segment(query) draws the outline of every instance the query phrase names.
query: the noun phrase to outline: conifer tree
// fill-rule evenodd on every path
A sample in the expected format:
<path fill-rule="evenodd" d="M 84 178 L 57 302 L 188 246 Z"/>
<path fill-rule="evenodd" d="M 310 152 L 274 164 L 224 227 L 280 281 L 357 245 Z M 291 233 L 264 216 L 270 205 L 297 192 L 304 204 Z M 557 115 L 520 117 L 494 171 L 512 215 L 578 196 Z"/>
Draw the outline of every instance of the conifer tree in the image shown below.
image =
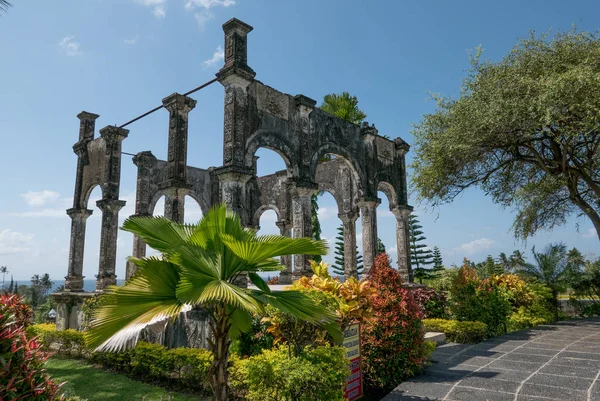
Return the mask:
<path fill-rule="evenodd" d="M 423 241 L 427 239 L 423 234 L 422 227 L 414 214 L 409 215 L 409 231 L 411 255 L 411 263 L 415 278 L 422 284 L 423 280 L 432 278 L 431 271 L 426 267 L 434 262 L 432 252 Z"/>
<path fill-rule="evenodd" d="M 433 266 L 431 270 L 432 275 L 437 276 L 445 269 L 443 265 L 442 257 L 439 248 L 435 245 L 433 252 Z"/>
<path fill-rule="evenodd" d="M 332 266 L 334 273 L 344 276 L 344 266 L 345 262 L 344 253 L 344 238 L 343 225 L 341 224 L 337 230 L 338 233 L 336 237 L 335 247 L 334 254 L 334 265 Z M 357 256 L 357 274 L 360 276 L 362 273 L 363 268 L 362 259 L 362 255 L 359 254 L 357 246 L 356 252 Z"/>
<path fill-rule="evenodd" d="M 386 248 L 384 244 L 380 238 L 378 236 L 377 241 L 377 246 L 376 255 L 386 252 Z"/>
<path fill-rule="evenodd" d="M 322 231 L 320 226 L 320 222 L 318 216 L 319 205 L 318 204 L 318 196 L 323 193 L 314 193 L 311 198 L 311 215 L 312 231 L 312 235 L 313 239 L 317 240 L 321 240 L 321 233 Z M 312 255 L 312 259 L 319 264 L 322 260 L 322 255 Z"/>
<path fill-rule="evenodd" d="M 13 278 L 12 274 L 9 286 L 7 291 L 10 295 L 11 294 L 13 293 L 15 288 L 15 284 Z"/>

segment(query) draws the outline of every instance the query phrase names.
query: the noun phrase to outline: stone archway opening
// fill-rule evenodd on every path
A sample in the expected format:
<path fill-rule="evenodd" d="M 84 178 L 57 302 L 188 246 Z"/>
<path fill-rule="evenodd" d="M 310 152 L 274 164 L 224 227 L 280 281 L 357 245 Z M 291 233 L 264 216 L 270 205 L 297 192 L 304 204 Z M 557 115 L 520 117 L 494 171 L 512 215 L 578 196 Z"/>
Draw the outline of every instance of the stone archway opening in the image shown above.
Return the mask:
<path fill-rule="evenodd" d="M 83 277 L 83 291 L 90 292 L 96 290 L 96 275 L 98 274 L 100 261 L 100 249 L 102 222 L 102 212 L 95 202 L 102 200 L 102 192 L 100 186 L 95 186 L 89 193 L 87 200 L 87 209 L 93 212 L 87 219 L 85 233 L 85 240 L 83 256 L 83 268 L 82 273 Z"/>
<path fill-rule="evenodd" d="M 189 224 L 196 224 L 202 219 L 203 213 L 199 203 L 192 196 L 186 195 L 184 198 L 184 223 Z"/>

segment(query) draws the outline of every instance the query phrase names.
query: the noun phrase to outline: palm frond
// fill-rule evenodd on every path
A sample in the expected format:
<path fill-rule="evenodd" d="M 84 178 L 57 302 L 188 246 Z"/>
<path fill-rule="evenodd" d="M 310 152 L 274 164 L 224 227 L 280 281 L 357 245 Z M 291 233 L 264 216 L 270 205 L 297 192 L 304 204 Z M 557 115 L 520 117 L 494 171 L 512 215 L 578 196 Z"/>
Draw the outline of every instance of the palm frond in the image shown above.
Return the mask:
<path fill-rule="evenodd" d="M 97 312 L 92 321 L 92 329 L 85 334 L 87 344 L 97 350 L 117 351 L 136 345 L 142 330 L 148 326 L 162 322 L 166 323 L 168 319 L 176 317 L 182 311 L 190 310 L 191 306 L 183 304 L 176 298 L 176 287 L 179 280 L 179 272 L 177 266 L 157 258 L 137 259 L 139 269 L 126 285 L 121 287 L 111 286 L 103 296 L 105 300 L 103 305 Z"/>
<path fill-rule="evenodd" d="M 129 217 L 123 224 L 122 230 L 130 232 L 141 238 L 144 242 L 154 249 L 168 255 L 178 248 L 180 245 L 185 244 L 188 238 L 191 234 L 192 226 L 175 223 L 170 220 L 163 217 Z"/>
<path fill-rule="evenodd" d="M 251 329 L 252 325 L 252 317 L 250 313 L 240 308 L 236 308 L 231 311 L 231 326 L 229 330 L 229 334 L 230 338 L 235 339 L 239 337 L 243 333 L 247 332 Z"/>
<path fill-rule="evenodd" d="M 258 236 L 251 241 L 240 241 L 227 234 L 222 234 L 221 239 L 226 246 L 239 258 L 243 260 L 250 265 L 256 264 L 264 260 L 280 256 L 298 254 L 323 255 L 327 254 L 328 250 L 327 242 L 323 240 L 315 240 L 308 238 L 289 238 L 276 235 L 272 235 Z"/>
<path fill-rule="evenodd" d="M 201 287 L 195 287 L 192 281 L 189 286 L 182 280 L 177 290 L 177 296 L 184 302 L 193 305 L 208 305 L 216 303 L 224 303 L 236 308 L 241 308 L 252 313 L 264 313 L 264 307 L 256 299 L 252 297 L 248 290 L 239 287 L 232 283 L 222 280 L 213 280 Z"/>

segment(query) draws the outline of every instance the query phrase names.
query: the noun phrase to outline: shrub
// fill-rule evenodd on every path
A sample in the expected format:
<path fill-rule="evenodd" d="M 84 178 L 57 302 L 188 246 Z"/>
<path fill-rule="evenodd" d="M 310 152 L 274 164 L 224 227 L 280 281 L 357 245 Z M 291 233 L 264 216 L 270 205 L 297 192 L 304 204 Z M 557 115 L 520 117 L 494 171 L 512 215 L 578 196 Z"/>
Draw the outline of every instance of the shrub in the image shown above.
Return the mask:
<path fill-rule="evenodd" d="M 32 312 L 30 308 L 23 304 L 21 298 L 16 295 L 0 294 L 0 366 L 0 382 L 3 388 L 0 398 L 15 401 L 25 400 L 29 401 L 58 400 L 59 386 L 53 383 L 42 367 L 49 355 L 42 351 L 40 343 L 34 339 L 28 339 L 25 330 L 32 316 Z"/>
<path fill-rule="evenodd" d="M 493 284 L 503 288 L 506 292 L 509 301 L 513 307 L 513 311 L 517 311 L 520 307 L 532 305 L 536 297 L 535 295 L 525 281 L 515 274 L 503 274 L 499 275 L 492 275 L 489 279 Z"/>
<path fill-rule="evenodd" d="M 365 386 L 376 391 L 385 391 L 390 390 L 403 380 L 413 375 L 421 370 L 426 360 L 426 350 L 423 337 L 420 311 L 418 306 L 407 289 L 402 286 L 402 280 L 399 272 L 391 267 L 387 254 L 381 253 L 376 258 L 368 276 L 376 291 L 372 298 L 372 316 L 365 319 L 362 328 L 361 342 L 362 350 L 362 364 Z"/>
<path fill-rule="evenodd" d="M 484 322 L 487 326 L 487 336 L 494 336 L 506 333 L 508 317 L 512 313 L 512 309 L 507 290 L 502 286 L 498 285 L 493 279 L 487 279 L 483 280 L 479 279 L 475 270 L 469 264 L 468 260 L 465 259 L 464 265 L 460 268 L 457 276 L 450 290 L 450 300 L 449 307 L 454 318 L 459 321 L 479 321 Z"/>
<path fill-rule="evenodd" d="M 91 361 L 101 365 L 106 368 L 118 371 L 138 379 L 156 382 L 169 386 L 197 390 L 208 390 L 207 378 L 212 360 L 212 355 L 208 350 L 184 348 L 168 349 L 162 345 L 143 342 L 139 342 L 136 347 L 124 352 L 115 353 L 107 352 L 96 352 L 92 354 Z"/>
<path fill-rule="evenodd" d="M 326 346 L 306 350 L 298 356 L 290 355 L 287 349 L 282 347 L 271 350 L 264 350 L 261 354 L 242 360 L 234 357 L 230 378 L 233 390 L 238 397 L 251 401 L 306 401 L 323 400 L 340 401 L 344 400 L 344 389 L 347 377 L 350 372 L 344 348 Z"/>
<path fill-rule="evenodd" d="M 262 316 L 254 315 L 252 319 L 252 325 L 250 330 L 241 334 L 237 339 L 233 340 L 230 347 L 230 352 L 240 357 L 246 357 L 256 355 L 262 352 L 262 350 L 272 348 L 275 340 L 274 335 L 267 331 L 270 324 L 268 320 L 264 320 Z"/>
<path fill-rule="evenodd" d="M 443 293 L 439 292 L 432 288 L 420 288 L 422 287 L 412 290 L 412 294 L 416 302 L 419 307 L 424 318 L 445 318 L 449 315 L 446 310 L 447 305 L 447 301 L 446 297 Z"/>
<path fill-rule="evenodd" d="M 542 324 L 546 324 L 554 321 L 554 313 L 538 304 L 533 305 L 528 307 L 521 306 L 517 311 L 512 313 L 508 321 L 508 330 L 509 332 L 522 330 Z"/>
<path fill-rule="evenodd" d="M 44 324 L 38 324 L 27 327 L 27 334 L 30 338 L 37 337 L 45 349 L 49 349 L 52 344 L 58 347 L 57 351 L 60 353 L 65 353 L 71 355 L 73 350 L 76 350 L 80 356 L 85 349 L 85 341 L 83 333 L 73 329 L 61 330 L 57 330 L 54 324 L 42 323 Z"/>
<path fill-rule="evenodd" d="M 441 319 L 423 319 L 424 331 L 441 332 L 445 334 L 448 341 L 467 344 L 480 342 L 484 339 L 488 330 L 487 326 L 485 323 L 477 321 L 461 321 Z"/>
<path fill-rule="evenodd" d="M 600 314 L 600 303 L 596 302 L 594 302 L 584 307 L 581 313 L 581 317 L 590 317 L 599 316 Z"/>

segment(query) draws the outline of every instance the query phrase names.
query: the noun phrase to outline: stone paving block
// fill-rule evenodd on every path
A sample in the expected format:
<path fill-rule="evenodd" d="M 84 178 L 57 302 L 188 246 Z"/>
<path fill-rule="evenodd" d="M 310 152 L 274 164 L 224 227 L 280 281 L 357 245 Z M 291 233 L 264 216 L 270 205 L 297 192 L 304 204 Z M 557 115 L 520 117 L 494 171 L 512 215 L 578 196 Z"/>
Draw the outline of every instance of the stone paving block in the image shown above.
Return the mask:
<path fill-rule="evenodd" d="M 547 362 L 554 356 L 550 355 L 539 355 L 523 354 L 516 352 L 507 354 L 500 360 L 511 361 L 520 361 L 532 363 L 537 363 L 542 364 Z"/>
<path fill-rule="evenodd" d="M 572 376 L 584 378 L 594 378 L 597 372 L 597 371 L 589 369 L 588 367 L 576 366 L 561 366 L 552 362 L 540 369 L 539 373 L 544 373 L 557 375 L 562 376 Z"/>
<path fill-rule="evenodd" d="M 524 347 L 523 347 L 513 351 L 514 354 L 539 355 L 544 356 L 553 356 L 560 352 L 559 350 L 546 349 L 527 346 L 526 346 Z"/>
<path fill-rule="evenodd" d="M 539 348 L 551 350 L 556 350 L 557 352 L 562 350 L 566 347 L 562 344 L 558 344 L 542 342 L 533 342 L 528 344 L 524 347 L 523 348 L 527 347 L 528 348 Z"/>
<path fill-rule="evenodd" d="M 439 383 L 448 384 L 452 385 L 461 380 L 469 374 L 469 372 L 459 373 L 455 371 L 451 371 L 447 370 L 443 371 L 441 370 L 437 370 L 431 371 L 427 370 L 426 372 L 420 375 L 415 377 L 410 380 L 411 382 L 420 383 Z"/>
<path fill-rule="evenodd" d="M 505 355 L 505 352 L 492 351 L 488 350 L 473 349 L 469 349 L 462 353 L 463 356 L 476 357 L 497 358 L 503 355 Z"/>
<path fill-rule="evenodd" d="M 540 396 L 549 398 L 553 398 L 571 401 L 587 401 L 587 392 L 553 386 L 546 386 L 542 385 L 525 383 L 521 388 L 519 394 L 534 396 Z"/>
<path fill-rule="evenodd" d="M 445 363 L 451 363 L 456 365 L 461 364 L 480 367 L 488 364 L 493 362 L 497 358 L 490 358 L 478 356 L 469 356 L 464 354 L 456 358 L 448 360 L 449 361 Z"/>
<path fill-rule="evenodd" d="M 472 375 L 462 379 L 457 386 L 479 388 L 481 389 L 512 393 L 514 394 L 520 385 L 520 381 L 511 381 L 493 378 L 477 377 Z"/>
<path fill-rule="evenodd" d="M 583 391 L 587 391 L 594 380 L 591 378 L 585 378 L 574 376 L 563 376 L 553 375 L 542 373 L 537 373 L 526 382 L 532 384 L 538 384 L 542 385 L 563 387 L 566 388 Z"/>
<path fill-rule="evenodd" d="M 501 393 L 496 391 L 479 389 L 469 388 L 462 387 L 458 386 L 451 392 L 448 398 L 454 401 L 514 401 L 515 393 Z"/>
<path fill-rule="evenodd" d="M 557 365 L 566 366 L 573 366 L 586 367 L 590 369 L 596 370 L 600 369 L 600 361 L 586 359 L 567 357 L 559 355 L 551 362 Z"/>
<path fill-rule="evenodd" d="M 590 360 L 600 361 L 600 353 L 598 354 L 588 353 L 582 352 L 578 352 L 568 351 L 568 350 L 561 353 L 560 356 L 565 357 Z"/>
<path fill-rule="evenodd" d="M 498 368 L 512 370 L 527 372 L 532 373 L 538 369 L 543 365 L 540 363 L 533 363 L 518 361 L 514 361 L 501 359 L 491 363 L 488 367 L 493 368 Z"/>
<path fill-rule="evenodd" d="M 435 384 L 427 383 L 427 386 L 420 383 L 405 382 L 379 401 L 394 401 L 415 400 L 415 397 L 419 397 L 427 399 L 438 400 L 443 399 L 453 386 L 445 384 Z"/>

